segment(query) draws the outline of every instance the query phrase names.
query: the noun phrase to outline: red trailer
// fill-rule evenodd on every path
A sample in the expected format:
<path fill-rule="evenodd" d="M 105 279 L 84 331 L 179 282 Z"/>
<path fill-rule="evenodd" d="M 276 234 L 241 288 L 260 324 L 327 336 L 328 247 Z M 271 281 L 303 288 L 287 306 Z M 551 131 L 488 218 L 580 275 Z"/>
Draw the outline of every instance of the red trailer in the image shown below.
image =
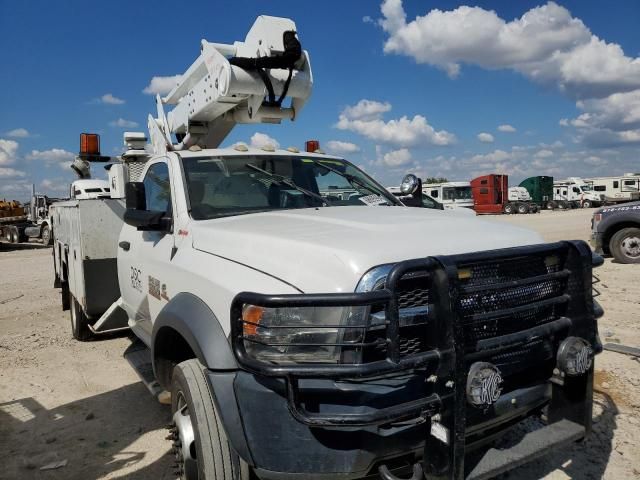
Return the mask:
<path fill-rule="evenodd" d="M 534 213 L 538 211 L 538 206 L 529 200 L 519 200 L 516 192 L 514 192 L 514 198 L 510 198 L 509 189 L 508 175 L 494 174 L 474 178 L 471 182 L 472 193 L 474 201 L 474 208 L 477 214 L 489 214 Z"/>

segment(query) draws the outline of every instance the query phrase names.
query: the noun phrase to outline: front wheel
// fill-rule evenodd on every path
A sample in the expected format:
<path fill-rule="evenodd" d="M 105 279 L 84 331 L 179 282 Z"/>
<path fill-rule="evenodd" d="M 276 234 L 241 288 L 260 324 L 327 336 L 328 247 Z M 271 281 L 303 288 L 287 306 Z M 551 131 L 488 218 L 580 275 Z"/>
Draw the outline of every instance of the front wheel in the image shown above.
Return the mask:
<path fill-rule="evenodd" d="M 526 204 L 518 204 L 517 208 L 517 212 L 520 214 L 525 214 L 529 213 L 529 206 Z"/>
<path fill-rule="evenodd" d="M 503 212 L 506 214 L 513 214 L 514 212 L 514 205 L 510 203 L 506 203 L 503 208 Z"/>
<path fill-rule="evenodd" d="M 43 245 L 48 246 L 52 245 L 52 237 L 50 228 L 48 225 L 44 225 L 42 229 L 41 237 Z"/>
<path fill-rule="evenodd" d="M 205 369 L 197 359 L 191 359 L 178 364 L 174 370 L 172 380 L 172 424 L 170 438 L 173 443 L 173 450 L 176 460 L 176 470 L 181 480 L 249 480 L 250 474 L 249 467 L 232 449 L 227 438 L 205 376 Z"/>
<path fill-rule="evenodd" d="M 585 208 L 591 208 L 592 206 L 592 204 L 590 200 L 584 200 L 582 204 L 582 207 Z"/>
<path fill-rule="evenodd" d="M 83 311 L 79 303 L 71 293 L 69 293 L 69 297 L 70 315 L 72 334 L 75 339 L 81 341 L 86 341 L 92 338 L 93 334 L 89 328 L 89 320 Z"/>
<path fill-rule="evenodd" d="M 640 228 L 624 228 L 615 233 L 612 237 L 609 245 L 610 251 L 613 256 L 618 262 L 628 264 L 632 263 L 636 264 L 640 263 Z"/>

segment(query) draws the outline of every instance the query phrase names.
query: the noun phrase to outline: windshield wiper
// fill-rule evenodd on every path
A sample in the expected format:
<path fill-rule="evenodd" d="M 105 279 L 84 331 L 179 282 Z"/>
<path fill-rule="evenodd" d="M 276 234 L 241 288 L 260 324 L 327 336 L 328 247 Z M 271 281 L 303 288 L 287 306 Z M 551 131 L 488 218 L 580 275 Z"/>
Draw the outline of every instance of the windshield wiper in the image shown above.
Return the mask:
<path fill-rule="evenodd" d="M 316 160 L 312 159 L 308 159 L 313 163 L 328 170 L 341 176 L 346 179 L 353 185 L 354 183 L 367 190 L 372 193 L 377 194 L 383 197 L 388 203 L 393 203 L 388 200 L 386 191 L 379 190 L 370 186 L 366 184 L 361 180 L 357 177 L 348 173 L 340 171 L 334 168 L 324 164 Z"/>
<path fill-rule="evenodd" d="M 260 168 L 255 165 L 247 163 L 246 167 L 254 170 L 264 174 L 274 179 L 275 183 L 283 184 L 303 193 L 303 194 L 320 201 L 325 206 L 331 206 L 331 202 L 327 199 L 316 193 L 308 190 L 298 185 L 291 180 L 284 176 L 279 175 L 272 173 Z"/>

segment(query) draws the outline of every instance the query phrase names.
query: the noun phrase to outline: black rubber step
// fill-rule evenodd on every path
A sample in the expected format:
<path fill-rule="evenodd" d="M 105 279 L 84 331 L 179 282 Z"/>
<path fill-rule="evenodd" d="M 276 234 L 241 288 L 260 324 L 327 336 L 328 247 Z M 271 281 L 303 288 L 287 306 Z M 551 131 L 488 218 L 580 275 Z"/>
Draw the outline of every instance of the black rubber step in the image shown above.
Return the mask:
<path fill-rule="evenodd" d="M 552 450 L 584 438 L 586 432 L 584 427 L 568 420 L 562 420 L 526 434 L 519 443 L 510 448 L 501 450 L 491 447 L 466 478 L 466 480 L 483 480 L 492 478 L 504 472 L 515 468 L 546 454 Z"/>

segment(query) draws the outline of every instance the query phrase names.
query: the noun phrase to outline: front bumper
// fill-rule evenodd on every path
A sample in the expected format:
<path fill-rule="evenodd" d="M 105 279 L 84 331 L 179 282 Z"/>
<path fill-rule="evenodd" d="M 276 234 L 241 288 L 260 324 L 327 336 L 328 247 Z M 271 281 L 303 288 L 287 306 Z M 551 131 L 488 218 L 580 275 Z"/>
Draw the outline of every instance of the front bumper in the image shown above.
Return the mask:
<path fill-rule="evenodd" d="M 239 363 L 244 370 L 235 376 L 233 386 L 247 453 L 243 456 L 263 478 L 360 478 L 375 473 L 380 465 L 402 468 L 421 461 L 427 477 L 466 478 L 465 457 L 470 450 L 503 433 L 506 428 L 535 413 L 543 412 L 558 442 L 586 435 L 590 431 L 593 370 L 580 377 L 565 377 L 553 371 L 558 344 L 569 335 L 586 339 L 596 353 L 600 351 L 591 290 L 591 251 L 584 242 L 563 242 L 554 244 L 461 255 L 404 261 L 390 271 L 383 290 L 365 293 L 345 294 L 268 296 L 251 293 L 238 294 L 232 308 L 232 344 Z M 245 350 L 241 316 L 242 305 L 248 303 L 267 307 L 290 306 L 334 306 L 375 304 L 385 302 L 387 356 L 382 360 L 360 364 L 305 364 L 279 365 L 260 362 L 250 357 Z M 416 271 L 428 271 L 430 295 L 429 346 L 424 351 L 404 356 L 400 352 L 400 322 L 396 288 L 401 278 Z M 498 326 L 496 316 L 519 318 L 525 309 L 552 308 L 557 317 L 525 329 L 470 341 L 464 308 L 458 300 L 467 295 L 481 303 L 501 296 L 494 292 L 515 288 L 536 298 L 525 305 L 471 315 L 472 320 Z M 535 254 L 546 263 L 562 261 L 563 269 L 534 277 L 545 285 L 562 280 L 563 292 L 549 298 L 537 299 L 531 278 L 490 285 L 464 286 L 463 266 L 525 258 Z M 500 400 L 483 411 L 467 405 L 466 382 L 470 363 L 481 360 L 502 361 L 501 368 L 511 377 Z M 533 439 L 520 449 L 519 458 L 533 458 L 551 446 Z M 492 461 L 479 464 L 482 479 L 487 472 L 499 473 L 518 464 L 517 460 L 506 462 Z M 518 362 L 511 361 L 516 348 L 526 352 Z"/>

